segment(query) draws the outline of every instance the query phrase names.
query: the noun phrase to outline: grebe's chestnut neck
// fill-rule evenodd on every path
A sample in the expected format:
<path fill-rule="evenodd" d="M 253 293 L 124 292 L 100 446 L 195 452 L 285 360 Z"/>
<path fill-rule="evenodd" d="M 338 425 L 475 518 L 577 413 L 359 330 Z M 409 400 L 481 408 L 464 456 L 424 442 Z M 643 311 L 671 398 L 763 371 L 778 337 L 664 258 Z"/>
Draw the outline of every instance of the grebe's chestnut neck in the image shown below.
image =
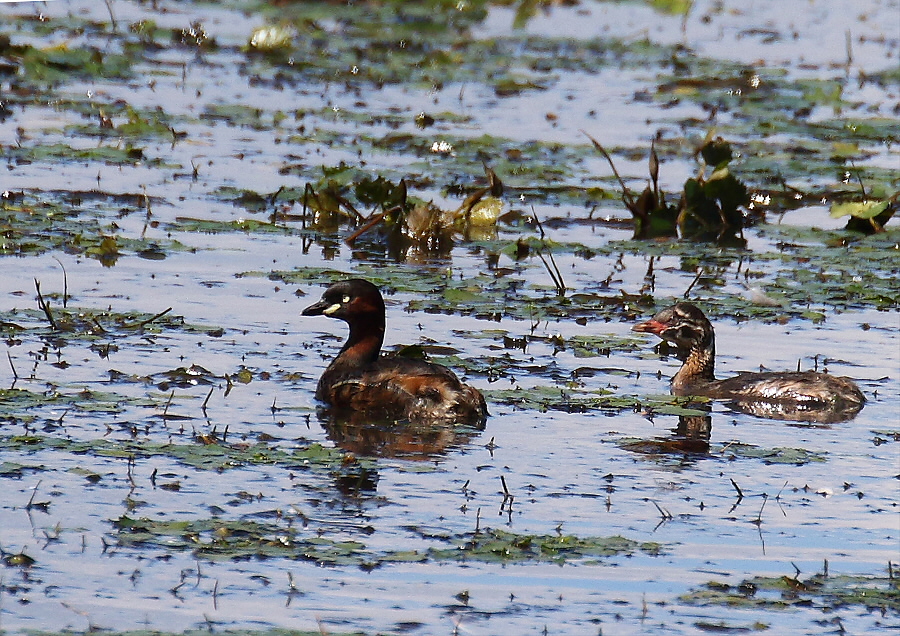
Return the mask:
<path fill-rule="evenodd" d="M 380 352 L 385 333 L 385 304 L 377 286 L 363 279 L 351 279 L 335 283 L 325 290 L 321 300 L 303 310 L 303 316 L 323 315 L 345 321 L 349 327 L 349 337 L 338 355 L 329 365 L 317 383 L 316 398 L 338 410 L 369 414 L 374 418 L 420 422 L 448 422 L 483 425 L 488 413 L 484 398 L 478 390 L 461 382 L 449 368 L 418 359 L 382 356 Z"/>
<path fill-rule="evenodd" d="M 308 316 L 323 315 L 345 321 L 349 327 L 349 338 L 336 359 L 348 364 L 363 365 L 374 362 L 378 357 L 384 339 L 385 329 L 385 305 L 380 292 L 375 285 L 363 279 L 352 279 L 338 282 L 327 288 L 320 301 L 303 310 L 301 315 Z"/>

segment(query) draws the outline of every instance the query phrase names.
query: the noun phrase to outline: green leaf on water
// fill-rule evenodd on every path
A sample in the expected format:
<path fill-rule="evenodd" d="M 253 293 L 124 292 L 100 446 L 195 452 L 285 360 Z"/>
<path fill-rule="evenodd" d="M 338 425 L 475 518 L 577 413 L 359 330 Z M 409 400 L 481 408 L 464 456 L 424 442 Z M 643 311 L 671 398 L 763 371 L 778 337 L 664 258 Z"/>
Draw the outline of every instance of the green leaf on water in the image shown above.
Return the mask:
<path fill-rule="evenodd" d="M 886 210 L 889 204 L 889 201 L 865 201 L 863 202 L 853 202 L 837 203 L 832 205 L 830 214 L 832 218 L 840 218 L 845 216 L 849 216 L 861 219 L 871 219 L 877 216 Z"/>
<path fill-rule="evenodd" d="M 44 466 L 18 464 L 20 463 L 5 461 L 0 463 L 0 476 L 7 477 L 21 478 L 25 472 L 39 472 L 47 470 Z"/>

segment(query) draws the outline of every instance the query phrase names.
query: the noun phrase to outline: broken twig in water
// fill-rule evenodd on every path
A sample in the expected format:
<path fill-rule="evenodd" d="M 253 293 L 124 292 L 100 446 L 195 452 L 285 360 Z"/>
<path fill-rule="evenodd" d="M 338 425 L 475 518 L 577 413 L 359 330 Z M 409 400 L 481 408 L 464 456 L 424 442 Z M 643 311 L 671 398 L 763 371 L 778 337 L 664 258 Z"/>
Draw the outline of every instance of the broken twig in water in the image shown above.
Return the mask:
<path fill-rule="evenodd" d="M 168 409 L 174 397 L 174 390 L 172 390 L 165 405 L 162 417 L 165 418 L 168 416 Z"/>
<path fill-rule="evenodd" d="M 19 377 L 13 364 L 13 361 L 10 353 L 8 351 L 7 354 L 8 360 L 15 380 L 19 379 Z"/>
<path fill-rule="evenodd" d="M 377 213 L 370 220 L 345 239 L 345 244 L 352 247 L 357 238 L 382 221 L 385 215 L 384 213 Z"/>
<path fill-rule="evenodd" d="M 203 403 L 202 402 L 201 411 L 202 411 L 204 415 L 206 415 L 206 411 L 207 405 L 213 393 L 215 387 L 211 387 Z"/>
<path fill-rule="evenodd" d="M 509 492 L 505 479 L 505 476 L 501 475 L 500 478 L 503 490 L 505 500 L 506 498 L 510 498 L 512 497 Z"/>
<path fill-rule="evenodd" d="M 39 280 L 35 278 L 34 280 L 37 294 L 37 300 L 39 307 L 44 313 L 49 323 L 54 330 L 58 330 L 58 326 L 50 310 L 41 293 Z"/>
<path fill-rule="evenodd" d="M 500 513 L 506 512 L 512 515 L 512 505 L 514 501 L 514 496 L 509 491 L 506 483 L 505 476 L 501 475 L 500 478 L 503 490 L 503 500 L 500 507 Z"/>
<path fill-rule="evenodd" d="M 129 324 L 123 325 L 123 328 L 140 328 L 146 325 L 155 321 L 172 311 L 173 307 L 169 307 L 163 311 L 145 320 Z"/>
<path fill-rule="evenodd" d="M 736 482 L 732 479 L 730 479 L 732 485 L 736 491 L 738 495 L 739 499 L 743 499 L 744 495 L 741 489 Z"/>

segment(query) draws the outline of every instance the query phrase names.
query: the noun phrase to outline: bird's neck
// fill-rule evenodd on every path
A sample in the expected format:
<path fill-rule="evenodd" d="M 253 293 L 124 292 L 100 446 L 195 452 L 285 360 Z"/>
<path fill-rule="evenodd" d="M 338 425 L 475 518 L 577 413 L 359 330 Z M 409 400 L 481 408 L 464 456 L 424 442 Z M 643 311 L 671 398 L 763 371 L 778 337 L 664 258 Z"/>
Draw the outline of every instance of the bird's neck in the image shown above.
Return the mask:
<path fill-rule="evenodd" d="M 682 366 L 672 379 L 672 388 L 676 393 L 689 392 L 690 388 L 701 386 L 715 381 L 714 367 L 715 363 L 715 342 L 697 344 L 688 351 Z"/>
<path fill-rule="evenodd" d="M 385 331 L 385 322 L 384 317 L 373 316 L 359 322 L 355 321 L 349 325 L 350 331 L 348 339 L 344 346 L 331 365 L 337 365 L 360 366 L 372 363 L 378 358 L 383 342 Z"/>

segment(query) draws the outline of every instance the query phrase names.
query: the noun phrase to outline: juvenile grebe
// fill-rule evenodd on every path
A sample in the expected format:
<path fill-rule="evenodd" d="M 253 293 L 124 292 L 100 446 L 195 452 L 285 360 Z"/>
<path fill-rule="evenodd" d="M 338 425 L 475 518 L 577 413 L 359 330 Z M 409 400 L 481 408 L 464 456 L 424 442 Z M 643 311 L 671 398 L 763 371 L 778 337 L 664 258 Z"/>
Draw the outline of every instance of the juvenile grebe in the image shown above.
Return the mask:
<path fill-rule="evenodd" d="M 792 416 L 785 419 L 837 421 L 851 417 L 863 407 L 865 396 L 851 379 L 812 371 L 796 372 L 746 372 L 725 380 L 716 380 L 714 375 L 715 353 L 715 339 L 713 327 L 702 311 L 691 303 L 680 302 L 657 313 L 652 319 L 633 326 L 633 331 L 651 333 L 676 345 L 683 356 L 683 364 L 671 381 L 672 393 L 676 395 L 694 395 L 756 404 L 753 408 L 744 409 L 760 415 L 775 417 Z M 840 415 L 834 417 L 802 417 L 802 411 L 834 411 Z M 787 408 L 766 410 L 765 404 L 780 405 Z"/>
<path fill-rule="evenodd" d="M 433 422 L 442 421 L 482 426 L 488 414 L 485 400 L 478 390 L 461 382 L 453 372 L 446 367 L 419 359 L 380 356 L 385 330 L 385 304 L 377 286 L 363 279 L 352 279 L 335 283 L 326 289 L 320 301 L 303 310 L 302 316 L 323 315 L 345 321 L 349 327 L 349 338 L 337 356 L 326 369 L 317 385 L 316 398 L 331 405 L 336 409 L 366 414 L 379 418 L 417 422 Z"/>

